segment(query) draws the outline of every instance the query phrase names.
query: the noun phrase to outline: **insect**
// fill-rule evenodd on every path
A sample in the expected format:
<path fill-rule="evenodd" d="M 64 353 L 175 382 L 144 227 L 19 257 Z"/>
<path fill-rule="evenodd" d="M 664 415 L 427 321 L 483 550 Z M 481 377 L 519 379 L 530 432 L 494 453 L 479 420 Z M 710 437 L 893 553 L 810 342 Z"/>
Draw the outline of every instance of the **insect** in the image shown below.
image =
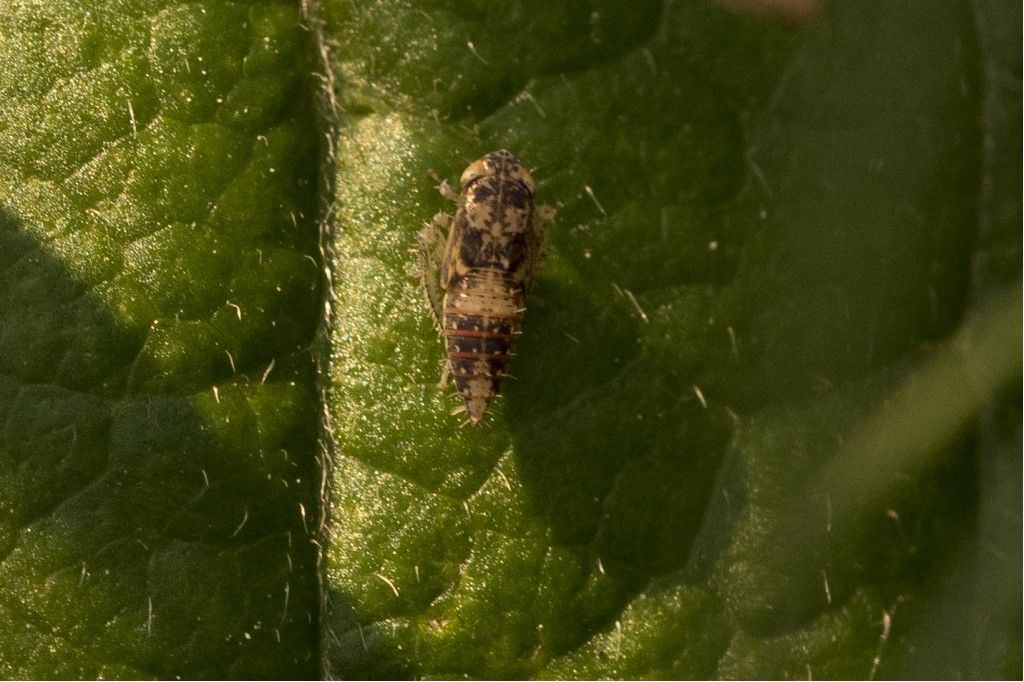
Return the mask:
<path fill-rule="evenodd" d="M 442 180 L 437 189 L 456 204 L 455 216 L 439 212 L 418 234 L 422 284 L 429 306 L 446 343 L 447 357 L 442 383 L 450 372 L 458 393 L 463 397 L 469 424 L 480 424 L 490 400 L 497 395 L 518 338 L 525 309 L 525 298 L 540 265 L 544 228 L 555 212 L 547 206 L 534 207 L 534 179 L 516 156 L 504 149 L 487 154 L 469 165 L 460 177 L 461 192 L 457 194 Z"/>

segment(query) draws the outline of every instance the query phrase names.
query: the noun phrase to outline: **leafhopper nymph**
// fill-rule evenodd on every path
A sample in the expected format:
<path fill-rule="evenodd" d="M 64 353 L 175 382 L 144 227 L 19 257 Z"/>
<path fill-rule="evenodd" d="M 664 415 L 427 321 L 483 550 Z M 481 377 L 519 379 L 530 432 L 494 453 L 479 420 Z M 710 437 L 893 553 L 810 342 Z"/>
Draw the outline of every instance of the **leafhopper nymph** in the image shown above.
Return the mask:
<path fill-rule="evenodd" d="M 419 233 L 419 249 L 423 287 L 435 319 L 445 339 L 448 358 L 446 368 L 464 401 L 469 423 L 480 424 L 490 400 L 497 395 L 522 327 L 526 296 L 540 265 L 544 228 L 554 213 L 548 206 L 534 206 L 535 184 L 531 174 L 511 152 L 500 150 L 488 154 L 470 164 L 460 177 L 461 193 L 455 194 L 443 180 L 438 189 L 457 204 L 454 217 L 439 212 Z"/>

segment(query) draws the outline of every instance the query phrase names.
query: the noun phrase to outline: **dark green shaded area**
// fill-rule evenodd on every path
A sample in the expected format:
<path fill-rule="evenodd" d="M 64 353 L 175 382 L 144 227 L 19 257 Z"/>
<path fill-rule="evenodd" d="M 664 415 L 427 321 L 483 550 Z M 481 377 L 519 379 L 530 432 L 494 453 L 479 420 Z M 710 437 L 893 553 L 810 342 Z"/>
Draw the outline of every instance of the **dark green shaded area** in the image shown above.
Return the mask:
<path fill-rule="evenodd" d="M 1003 676 L 1020 635 L 1019 608 L 990 620 L 979 587 L 1008 590 L 1021 576 L 992 560 L 1019 531 L 1019 486 L 992 491 L 991 458 L 1019 443 L 1019 417 L 990 436 L 986 408 L 998 388 L 1019 381 L 1019 203 L 990 188 L 1020 170 L 1006 162 L 993 176 L 990 107 L 991 64 L 1015 44 L 992 46 L 973 7 L 952 1 L 936 8 L 830 4 L 820 20 L 789 28 L 689 1 L 639 8 L 606 40 L 590 29 L 618 11 L 613 2 L 479 6 L 475 3 L 324 4 L 328 32 L 336 38 L 343 127 L 339 147 L 331 414 L 341 448 L 332 483 L 325 656 L 334 675 L 360 677 L 705 678 Z M 459 429 L 455 397 L 435 386 L 443 354 L 413 276 L 415 232 L 444 204 L 431 187 L 428 168 L 453 181 L 470 160 L 499 146 L 511 149 L 536 170 L 538 199 L 558 208 L 549 257 L 531 297 L 512 375 L 486 429 Z M 980 653 L 950 644 L 954 626 L 997 641 Z M 977 262 L 982 253 L 1002 264 L 999 280 L 983 295 Z M 1019 156 L 1020 142 L 1007 131 L 995 148 Z"/>
<path fill-rule="evenodd" d="M 318 587 L 315 546 L 320 471 L 316 441 L 318 408 L 310 346 L 319 312 L 315 213 L 319 143 L 312 106 L 308 36 L 300 27 L 298 7 L 290 3 L 62 2 L 12 3 L 0 12 L 0 295 L 0 675 L 17 678 L 289 678 L 317 676 Z"/>

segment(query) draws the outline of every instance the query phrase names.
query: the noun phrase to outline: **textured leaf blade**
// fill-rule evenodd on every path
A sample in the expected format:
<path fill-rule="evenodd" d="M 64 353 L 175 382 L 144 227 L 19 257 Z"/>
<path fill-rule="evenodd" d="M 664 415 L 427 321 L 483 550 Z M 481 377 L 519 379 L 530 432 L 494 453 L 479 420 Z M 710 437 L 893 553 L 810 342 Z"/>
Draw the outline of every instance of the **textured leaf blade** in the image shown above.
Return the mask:
<path fill-rule="evenodd" d="M 317 321 L 316 174 L 318 150 L 310 97 L 308 42 L 295 4 L 215 2 L 155 6 L 128 1 L 6 3 L 0 11 L 0 98 L 0 416 L 3 424 L 0 457 L 0 670 L 6 677 L 297 677 L 317 675 L 315 534 L 317 517 L 316 396 L 308 348 Z"/>
<path fill-rule="evenodd" d="M 878 493 L 852 506 L 834 480 L 820 481 L 889 398 L 918 385 L 947 357 L 932 344 L 950 336 L 965 316 L 982 151 L 978 116 L 981 74 L 972 18 L 957 5 L 892 15 L 875 6 L 833 7 L 818 23 L 796 32 L 692 3 L 669 3 L 654 24 L 621 22 L 613 40 L 603 43 L 587 31 L 617 13 L 615 3 L 489 8 L 474 5 L 361 7 L 327 2 L 326 14 L 345 79 L 341 103 L 353 124 L 341 133 L 333 399 L 341 455 L 331 488 L 344 513 L 331 528 L 327 659 L 337 674 L 360 676 L 740 677 L 897 675 L 925 668 L 921 651 L 941 597 L 930 587 L 952 559 L 969 551 L 977 474 L 963 421 L 948 424 L 917 463 L 883 473 Z M 540 198 L 559 207 L 552 252 L 529 308 L 506 396 L 486 431 L 458 430 L 453 398 L 433 387 L 442 354 L 410 272 L 414 231 L 444 204 L 431 191 L 427 168 L 453 180 L 470 159 L 499 146 L 512 149 L 537 171 Z M 1002 383 L 1020 371 L 1010 363 L 997 371 Z M 949 657 L 945 675 L 972 663 Z M 882 438 L 896 455 L 904 445 Z"/>

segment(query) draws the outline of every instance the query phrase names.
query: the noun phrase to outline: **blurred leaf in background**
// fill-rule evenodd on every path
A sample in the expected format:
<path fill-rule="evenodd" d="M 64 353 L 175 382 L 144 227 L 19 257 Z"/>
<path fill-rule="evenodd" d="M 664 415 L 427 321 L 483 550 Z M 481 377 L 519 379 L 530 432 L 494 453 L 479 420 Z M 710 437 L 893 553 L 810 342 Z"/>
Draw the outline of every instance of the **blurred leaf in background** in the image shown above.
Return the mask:
<path fill-rule="evenodd" d="M 180 5 L 122 0 L 0 0 L 0 465 L 0 674 L 9 677 L 845 677 L 1021 677 L 1021 215 L 1020 6 L 1004 0 L 834 3 L 794 0 L 520 2 L 205 0 Z M 502 146 L 536 169 L 538 199 L 559 208 L 546 266 L 532 294 L 511 381 L 485 428 L 459 428 L 454 393 L 437 388 L 443 353 L 415 279 L 414 234 L 444 204 L 427 171 L 455 180 L 470 159 Z M 318 453 L 326 442 L 333 458 L 325 493 Z"/>

